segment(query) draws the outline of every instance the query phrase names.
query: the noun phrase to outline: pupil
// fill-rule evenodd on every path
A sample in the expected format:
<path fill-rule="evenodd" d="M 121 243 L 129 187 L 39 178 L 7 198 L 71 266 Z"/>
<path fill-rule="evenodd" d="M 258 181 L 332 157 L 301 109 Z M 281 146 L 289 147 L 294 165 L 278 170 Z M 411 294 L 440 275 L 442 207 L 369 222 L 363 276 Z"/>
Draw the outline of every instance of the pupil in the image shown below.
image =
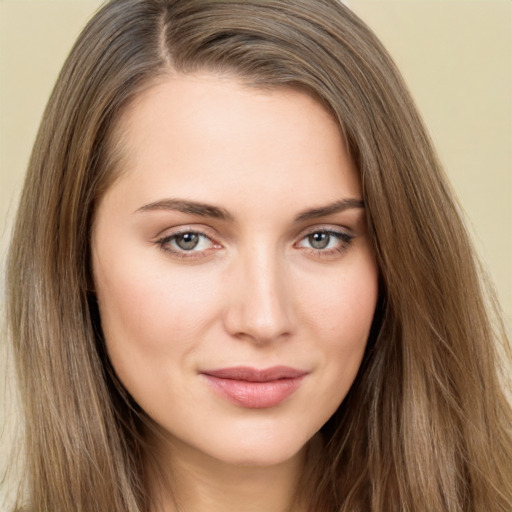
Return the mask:
<path fill-rule="evenodd" d="M 314 233 L 308 237 L 310 243 L 313 248 L 318 249 L 323 249 L 327 247 L 329 243 L 330 235 L 326 233 Z"/>
<path fill-rule="evenodd" d="M 176 243 L 181 249 L 186 250 L 191 250 L 195 248 L 198 244 L 199 240 L 199 235 L 195 233 L 186 233 L 176 237 Z"/>

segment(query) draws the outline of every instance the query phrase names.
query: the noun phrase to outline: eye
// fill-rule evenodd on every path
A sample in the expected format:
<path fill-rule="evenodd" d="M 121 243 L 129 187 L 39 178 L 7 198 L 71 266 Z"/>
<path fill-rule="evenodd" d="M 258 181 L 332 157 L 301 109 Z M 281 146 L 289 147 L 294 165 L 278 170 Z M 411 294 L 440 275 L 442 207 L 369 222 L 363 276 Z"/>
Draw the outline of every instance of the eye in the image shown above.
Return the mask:
<path fill-rule="evenodd" d="M 337 253 L 342 251 L 347 248 L 353 239 L 353 236 L 341 231 L 327 230 L 317 230 L 309 233 L 297 243 L 297 247 L 311 250 L 325 254 Z"/>
<path fill-rule="evenodd" d="M 210 249 L 220 248 L 220 245 L 215 243 L 205 234 L 201 232 L 189 230 L 171 234 L 157 241 L 157 243 L 163 251 L 170 253 L 179 257 L 195 257 L 200 256 L 205 253 Z"/>
<path fill-rule="evenodd" d="M 177 247 L 183 250 L 188 251 L 195 249 L 199 245 L 201 241 L 201 235 L 197 233 L 189 232 L 191 233 L 185 233 L 178 235 L 174 235 L 173 241 Z"/>
<path fill-rule="evenodd" d="M 318 232 L 312 234 L 307 237 L 307 240 L 311 247 L 315 249 L 324 249 L 328 248 L 331 243 L 333 238 L 331 234 L 323 232 Z"/>

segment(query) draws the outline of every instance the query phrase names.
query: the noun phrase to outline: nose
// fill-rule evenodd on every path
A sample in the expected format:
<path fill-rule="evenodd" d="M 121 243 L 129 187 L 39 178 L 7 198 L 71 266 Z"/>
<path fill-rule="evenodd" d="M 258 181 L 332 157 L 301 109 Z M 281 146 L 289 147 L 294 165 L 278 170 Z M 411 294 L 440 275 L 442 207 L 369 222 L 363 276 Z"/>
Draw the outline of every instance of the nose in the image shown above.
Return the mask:
<path fill-rule="evenodd" d="M 293 298 L 285 264 L 271 251 L 260 250 L 253 248 L 248 250 L 246 256 L 238 258 L 230 285 L 229 302 L 225 317 L 225 328 L 233 336 L 261 344 L 267 343 L 288 337 L 292 334 L 294 329 Z"/>

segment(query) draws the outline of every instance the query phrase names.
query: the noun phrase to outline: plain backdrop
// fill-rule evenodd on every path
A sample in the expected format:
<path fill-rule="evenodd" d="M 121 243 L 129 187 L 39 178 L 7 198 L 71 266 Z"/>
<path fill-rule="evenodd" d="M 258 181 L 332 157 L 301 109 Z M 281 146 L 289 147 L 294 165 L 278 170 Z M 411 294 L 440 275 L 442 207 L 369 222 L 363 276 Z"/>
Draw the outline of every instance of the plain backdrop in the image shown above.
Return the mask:
<path fill-rule="evenodd" d="M 393 56 L 409 85 L 430 132 L 467 217 L 467 222 L 480 254 L 495 284 L 510 330 L 512 314 L 512 0 L 350 0 L 345 2 L 372 27 Z M 60 68 L 80 30 L 101 2 L 93 0 L 0 0 L 0 305 L 4 308 L 3 269 L 10 231 L 26 166 L 42 112 Z M 12 379 L 0 363 L 0 402 L 5 399 L 2 387 Z M 0 427 L 4 424 L 6 413 L 0 404 Z M 0 453 L 0 462 L 5 458 L 5 438 Z M 0 492 L 0 510 L 2 496 L 8 487 L 4 484 Z"/>

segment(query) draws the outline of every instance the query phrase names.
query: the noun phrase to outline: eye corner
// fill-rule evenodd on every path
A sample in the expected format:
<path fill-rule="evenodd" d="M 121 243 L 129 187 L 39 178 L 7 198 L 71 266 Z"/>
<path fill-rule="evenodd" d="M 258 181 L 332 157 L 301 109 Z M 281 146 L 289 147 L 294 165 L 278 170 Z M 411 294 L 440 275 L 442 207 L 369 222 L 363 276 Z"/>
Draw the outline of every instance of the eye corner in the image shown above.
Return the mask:
<path fill-rule="evenodd" d="M 154 241 L 160 251 L 172 257 L 184 260 L 197 260 L 207 258 L 215 251 L 219 250 L 224 247 L 218 242 L 208 233 L 196 228 L 192 228 L 187 226 L 168 232 Z"/>
<path fill-rule="evenodd" d="M 306 251 L 311 255 L 315 257 L 326 258 L 339 256 L 345 252 L 351 245 L 356 236 L 340 228 L 326 227 L 316 227 L 308 230 L 300 235 L 299 239 L 294 243 L 294 247 L 300 250 Z M 316 241 L 313 237 L 317 237 Z"/>

